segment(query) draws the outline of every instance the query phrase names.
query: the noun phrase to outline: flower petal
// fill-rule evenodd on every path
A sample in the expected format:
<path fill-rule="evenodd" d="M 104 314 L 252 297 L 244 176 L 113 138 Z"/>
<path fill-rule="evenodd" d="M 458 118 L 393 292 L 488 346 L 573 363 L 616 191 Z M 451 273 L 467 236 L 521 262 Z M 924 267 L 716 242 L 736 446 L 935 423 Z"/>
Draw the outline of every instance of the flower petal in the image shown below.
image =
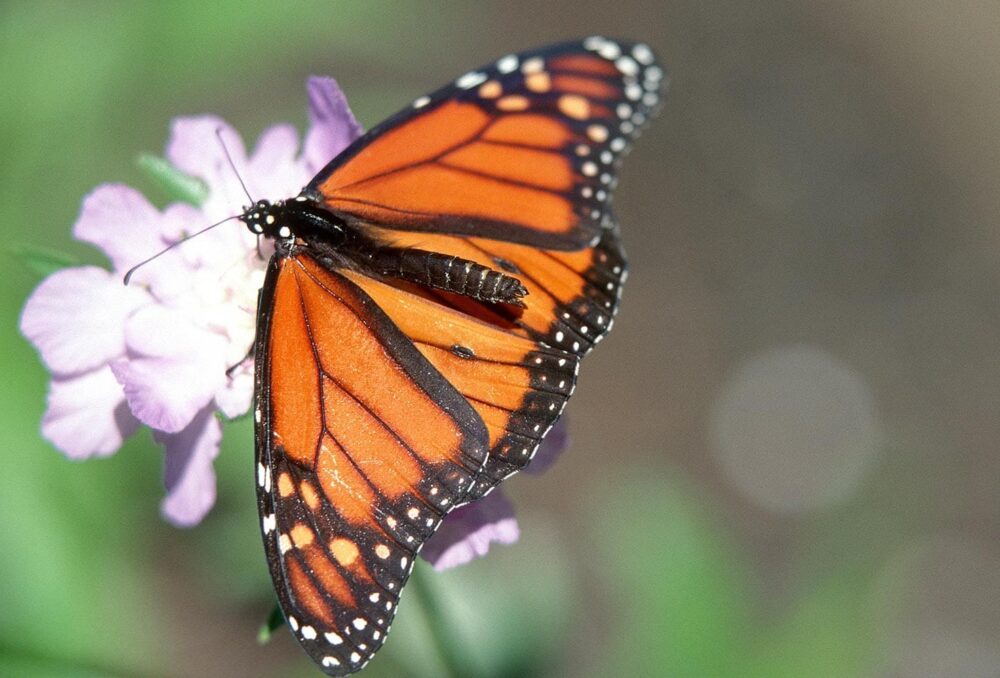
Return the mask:
<path fill-rule="evenodd" d="M 123 354 L 125 349 L 124 322 L 130 313 L 149 298 L 143 290 L 125 287 L 118 277 L 98 267 L 80 267 L 58 271 L 44 280 L 33 292 L 26 303 L 20 321 L 20 328 L 25 337 L 35 345 L 49 369 L 63 375 L 76 374 L 94 369 Z"/>
<path fill-rule="evenodd" d="M 182 312 L 157 306 L 150 306 L 139 311 L 129 319 L 125 329 L 128 357 L 111 363 L 115 376 L 122 385 L 131 411 L 145 424 L 168 433 L 177 433 L 189 425 L 197 413 L 212 401 L 217 392 L 226 382 L 226 342 L 221 336 L 193 325 Z"/>
<path fill-rule="evenodd" d="M 303 151 L 303 159 L 311 176 L 315 174 L 363 133 L 363 128 L 357 121 L 350 109 L 345 96 L 334 78 L 312 76 L 308 79 L 307 86 L 309 97 L 309 110 L 310 128 L 306 135 Z"/>
<path fill-rule="evenodd" d="M 55 377 L 51 383 L 48 399 L 48 407 L 41 424 L 42 435 L 71 459 L 79 460 L 96 456 L 101 457 L 110 455 L 119 449 L 124 440 L 138 429 L 139 423 L 129 412 L 120 386 L 109 369 L 103 366 L 96 370 L 72 377 Z"/>
<path fill-rule="evenodd" d="M 233 419 L 243 415 L 249 411 L 253 396 L 254 383 L 253 370 L 253 359 L 246 359 L 244 363 L 240 364 L 226 383 L 216 394 L 215 399 L 216 404 L 225 417 Z"/>
<path fill-rule="evenodd" d="M 180 527 L 188 527 L 198 524 L 213 505 L 216 497 L 216 479 L 212 463 L 218 454 L 222 433 L 220 424 L 213 415 L 212 407 L 206 407 L 197 414 L 188 426 L 176 434 L 154 433 L 154 438 L 165 447 L 165 485 L 168 493 L 161 505 L 162 514 L 173 524 Z"/>
<path fill-rule="evenodd" d="M 160 230 L 160 213 L 140 192 L 128 186 L 120 184 L 106 184 L 98 187 L 84 198 L 80 214 L 73 228 L 74 238 L 95 245 L 107 255 L 116 271 L 124 271 L 160 250 L 164 245 Z"/>
<path fill-rule="evenodd" d="M 564 414 L 556 423 L 545 437 L 530 464 L 523 469 L 526 474 L 538 475 L 543 473 L 556 463 L 563 451 L 569 446 L 568 418 Z"/>
<path fill-rule="evenodd" d="M 299 134 L 293 126 L 286 124 L 279 124 L 266 129 L 260 137 L 249 160 L 248 175 L 253 178 L 254 185 L 267 187 L 263 195 L 255 195 L 256 198 L 285 199 L 298 194 L 312 176 L 298 158 L 299 146 Z"/>
<path fill-rule="evenodd" d="M 219 138 L 221 136 L 237 169 L 242 173 L 248 166 L 248 160 L 244 144 L 238 133 L 222 119 L 215 116 L 179 117 L 172 122 L 171 136 L 166 149 L 167 159 L 179 169 L 205 181 L 209 189 L 209 197 L 203 207 L 206 224 L 232 215 L 238 206 L 246 204 L 247 198 L 239 179 L 229 162 Z M 251 195 L 257 196 L 262 193 L 252 182 L 250 177 L 246 177 Z"/>
<path fill-rule="evenodd" d="M 439 529 L 424 545 L 421 554 L 436 570 L 441 571 L 467 563 L 488 553 L 491 543 L 512 544 L 519 539 L 519 529 L 511 503 L 499 490 L 495 490 L 484 498 L 456 509 L 446 517 Z"/>

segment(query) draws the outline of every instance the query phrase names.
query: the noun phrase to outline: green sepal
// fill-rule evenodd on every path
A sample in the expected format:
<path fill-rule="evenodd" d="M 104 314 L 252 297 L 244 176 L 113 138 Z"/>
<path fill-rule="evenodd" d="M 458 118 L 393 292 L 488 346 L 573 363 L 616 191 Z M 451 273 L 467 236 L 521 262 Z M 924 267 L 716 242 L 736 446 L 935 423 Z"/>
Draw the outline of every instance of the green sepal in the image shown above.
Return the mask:
<path fill-rule="evenodd" d="M 141 154 L 137 160 L 137 164 L 167 195 L 170 200 L 184 202 L 196 206 L 201 206 L 208 197 L 208 189 L 204 182 L 183 172 L 161 157 L 150 154 Z"/>
<path fill-rule="evenodd" d="M 44 277 L 63 269 L 79 265 L 79 261 L 75 257 L 56 250 L 34 245 L 18 245 L 7 249 L 10 254 L 32 271 Z"/>
<path fill-rule="evenodd" d="M 279 606 L 275 605 L 267 619 L 258 632 L 257 641 L 260 645 L 267 644 L 270 640 L 274 631 L 285 625 L 285 618 Z"/>

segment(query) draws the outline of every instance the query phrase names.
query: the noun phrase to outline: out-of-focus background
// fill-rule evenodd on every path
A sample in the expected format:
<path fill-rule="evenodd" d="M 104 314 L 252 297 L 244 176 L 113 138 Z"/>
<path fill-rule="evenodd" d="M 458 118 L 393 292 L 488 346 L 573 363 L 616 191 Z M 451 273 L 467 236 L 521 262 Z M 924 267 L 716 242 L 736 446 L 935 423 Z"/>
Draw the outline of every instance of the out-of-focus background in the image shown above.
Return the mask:
<path fill-rule="evenodd" d="M 994 0 L 828 2 L 675 0 L 451 2 L 306 2 L 266 4 L 180 0 L 171 3 L 14 1 L 0 5 L 2 219 L 5 248 L 45 246 L 92 264 L 102 257 L 68 236 L 83 195 L 103 181 L 126 181 L 165 202 L 134 160 L 142 152 L 161 153 L 172 116 L 214 111 L 252 140 L 268 124 L 286 119 L 304 126 L 308 73 L 338 77 L 361 121 L 369 127 L 426 91 L 511 51 L 594 32 L 648 41 L 672 72 L 668 104 L 624 165 L 616 203 L 633 269 L 616 329 L 586 363 L 569 409 L 573 446 L 549 473 L 510 481 L 524 538 L 471 566 L 427 579 L 445 614 L 440 629 L 419 597 L 406 597 L 389 641 L 365 676 L 445 676 L 436 637 L 459 649 L 463 676 L 1000 676 L 1000 167 L 1000 6 Z M 284 630 L 263 647 L 254 638 L 273 601 L 254 514 L 251 431 L 244 423 L 228 427 L 218 463 L 219 503 L 201 527 L 181 532 L 160 520 L 162 453 L 142 431 L 111 459 L 72 464 L 38 436 L 48 375 L 16 327 L 21 306 L 41 276 L 9 255 L 0 297 L 2 547 L 0 551 L 0 674 L 31 676 L 309 676 L 315 671 Z"/>

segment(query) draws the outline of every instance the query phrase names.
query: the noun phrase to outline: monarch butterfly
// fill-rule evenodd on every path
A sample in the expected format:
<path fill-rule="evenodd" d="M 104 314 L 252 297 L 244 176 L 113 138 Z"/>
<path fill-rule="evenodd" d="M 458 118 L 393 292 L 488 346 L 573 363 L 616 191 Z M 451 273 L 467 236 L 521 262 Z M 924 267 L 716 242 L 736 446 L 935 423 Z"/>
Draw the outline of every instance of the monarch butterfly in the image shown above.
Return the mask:
<path fill-rule="evenodd" d="M 362 668 L 385 641 L 400 595 L 421 547 L 452 508 L 479 498 L 528 463 L 573 391 L 579 360 L 609 331 L 627 270 L 610 201 L 619 159 L 659 105 L 664 75 L 648 46 L 594 37 L 501 58 L 418 100 L 357 140 L 331 162 L 293 200 L 252 203 L 239 217 L 253 233 L 275 240 L 275 248 L 260 295 L 255 350 L 255 420 L 258 501 L 267 560 L 284 616 L 303 649 L 330 675 L 347 675 Z"/>

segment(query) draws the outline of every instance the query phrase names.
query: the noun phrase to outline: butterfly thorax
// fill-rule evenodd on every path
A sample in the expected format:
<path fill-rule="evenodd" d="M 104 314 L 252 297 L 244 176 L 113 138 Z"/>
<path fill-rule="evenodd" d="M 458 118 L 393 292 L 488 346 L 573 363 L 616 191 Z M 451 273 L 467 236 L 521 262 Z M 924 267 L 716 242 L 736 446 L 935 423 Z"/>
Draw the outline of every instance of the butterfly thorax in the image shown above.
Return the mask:
<path fill-rule="evenodd" d="M 294 237 L 305 238 L 320 238 L 332 246 L 340 245 L 348 237 L 348 231 L 342 221 L 324 207 L 304 196 L 300 196 L 292 200 L 272 202 L 265 200 L 260 200 L 246 208 L 240 218 L 252 233 L 280 241 Z"/>

